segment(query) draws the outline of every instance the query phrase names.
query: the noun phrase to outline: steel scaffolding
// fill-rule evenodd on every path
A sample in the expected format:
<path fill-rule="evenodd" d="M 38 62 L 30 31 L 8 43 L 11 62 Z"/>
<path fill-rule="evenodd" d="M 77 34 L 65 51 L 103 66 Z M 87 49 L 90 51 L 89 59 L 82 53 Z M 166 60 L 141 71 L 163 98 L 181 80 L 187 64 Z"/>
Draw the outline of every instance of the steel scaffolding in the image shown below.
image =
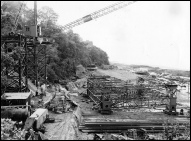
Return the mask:
<path fill-rule="evenodd" d="M 46 52 L 47 46 L 45 46 L 52 43 L 43 41 L 40 45 L 40 42 L 35 38 L 27 37 L 20 34 L 9 34 L 9 35 L 1 37 L 1 48 L 5 53 L 10 55 L 14 57 L 13 58 L 14 64 L 8 66 L 8 64 L 4 62 L 8 60 L 2 60 L 0 61 L 6 65 L 1 70 L 1 75 L 5 76 L 7 78 L 7 82 L 6 86 L 1 87 L 2 91 L 2 95 L 5 92 L 25 92 L 29 91 L 28 84 L 28 80 L 31 80 L 33 84 L 37 87 L 38 87 L 38 82 L 42 83 L 46 83 L 46 75 L 47 77 L 46 70 L 46 56 L 47 58 Z"/>
<path fill-rule="evenodd" d="M 14 64 L 8 65 L 7 64 L 9 63 L 5 63 L 6 60 L 7 62 L 6 58 L 5 60 L 1 60 L 3 64 L 3 61 L 5 64 L 4 68 L 1 68 L 1 74 L 7 78 L 6 86 L 3 86 L 2 91 L 5 92 L 24 92 L 28 91 L 27 85 L 27 81 L 26 81 L 28 77 L 27 72 L 27 54 L 26 37 L 23 36 L 19 34 L 8 34 L 10 35 L 1 37 L 1 49 L 7 54 L 11 55 L 14 61 Z M 23 79 L 23 77 L 26 77 L 26 80 Z"/>

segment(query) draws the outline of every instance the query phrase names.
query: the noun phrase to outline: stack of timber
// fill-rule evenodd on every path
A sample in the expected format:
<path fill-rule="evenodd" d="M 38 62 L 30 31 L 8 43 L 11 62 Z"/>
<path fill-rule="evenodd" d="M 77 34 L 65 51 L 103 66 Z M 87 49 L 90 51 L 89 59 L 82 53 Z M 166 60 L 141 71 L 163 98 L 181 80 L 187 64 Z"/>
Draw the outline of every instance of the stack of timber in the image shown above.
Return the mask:
<path fill-rule="evenodd" d="M 157 133 L 163 132 L 165 129 L 164 123 L 162 122 L 155 122 L 145 121 L 141 120 L 141 121 L 121 122 L 85 122 L 84 124 L 79 126 L 79 130 L 83 131 L 81 132 L 96 133 L 119 133 L 126 130 L 126 131 L 130 129 L 144 129 L 148 132 Z M 185 129 L 185 123 L 179 123 L 179 129 L 180 131 Z M 167 126 L 170 127 L 171 127 L 171 125 Z"/>

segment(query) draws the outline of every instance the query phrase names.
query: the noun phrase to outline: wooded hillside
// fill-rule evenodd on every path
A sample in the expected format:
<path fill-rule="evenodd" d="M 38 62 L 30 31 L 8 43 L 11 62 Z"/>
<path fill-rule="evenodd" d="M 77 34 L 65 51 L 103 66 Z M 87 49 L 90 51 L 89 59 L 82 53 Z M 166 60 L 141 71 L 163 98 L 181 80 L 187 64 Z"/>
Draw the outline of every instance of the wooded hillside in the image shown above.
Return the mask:
<path fill-rule="evenodd" d="M 102 50 L 94 45 L 93 45 L 91 41 L 83 41 L 79 35 L 75 33 L 71 30 L 67 32 L 62 31 L 62 26 L 57 24 L 58 14 L 54 12 L 54 10 L 49 7 L 43 7 L 38 10 L 38 15 L 37 17 L 38 23 L 42 28 L 42 33 L 44 37 L 51 37 L 56 41 L 51 45 L 47 45 L 47 53 L 48 57 L 47 62 L 47 72 L 48 82 L 52 82 L 56 79 L 64 79 L 69 78 L 75 74 L 75 67 L 80 64 L 86 67 L 88 65 L 93 63 L 100 67 L 103 64 L 109 64 L 107 53 Z M 1 36 L 5 35 L 11 32 L 15 25 L 17 32 L 22 29 L 25 25 L 29 25 L 34 23 L 34 13 L 33 9 L 29 9 L 26 4 L 21 1 L 1 1 Z M 5 62 L 10 64 L 14 62 L 14 60 L 11 55 L 6 55 L 1 49 L 1 60 L 3 59 L 5 61 L 1 61 L 1 72 L 4 68 Z M 1 82 L 3 79 L 3 83 L 5 77 L 1 75 Z M 18 19 L 17 27 L 15 24 Z"/>

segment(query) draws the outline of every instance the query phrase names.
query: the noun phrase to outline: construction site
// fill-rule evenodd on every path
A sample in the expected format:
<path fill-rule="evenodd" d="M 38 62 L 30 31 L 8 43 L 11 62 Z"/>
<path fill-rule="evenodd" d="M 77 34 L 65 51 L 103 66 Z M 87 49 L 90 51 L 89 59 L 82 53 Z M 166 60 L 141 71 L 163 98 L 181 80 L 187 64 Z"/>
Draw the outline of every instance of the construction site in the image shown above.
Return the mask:
<path fill-rule="evenodd" d="M 1 70 L 1 74 L 5 75 L 8 79 L 6 87 L 1 86 L 1 139 L 4 140 L 190 140 L 190 78 L 174 78 L 159 74 L 134 72 L 132 67 L 124 68 L 120 68 L 116 65 L 101 68 L 91 63 L 88 67 L 78 66 L 76 70 L 76 77 L 67 81 L 56 80 L 52 83 L 47 82 L 47 54 L 46 49 L 48 45 L 52 45 L 54 42 L 51 37 L 41 37 L 41 28 L 37 23 L 37 2 L 34 0 L 34 25 L 24 27 L 22 34 L 12 32 L 5 36 L 1 36 L 1 50 L 8 54 L 14 52 L 15 48 L 19 47 L 18 57 L 15 64 L 11 66 L 6 66 Z M 112 5 L 95 12 L 64 26 L 63 29 L 67 30 L 79 25 L 90 21 L 131 5 L 136 4 L 136 1 L 127 2 L 123 1 Z"/>

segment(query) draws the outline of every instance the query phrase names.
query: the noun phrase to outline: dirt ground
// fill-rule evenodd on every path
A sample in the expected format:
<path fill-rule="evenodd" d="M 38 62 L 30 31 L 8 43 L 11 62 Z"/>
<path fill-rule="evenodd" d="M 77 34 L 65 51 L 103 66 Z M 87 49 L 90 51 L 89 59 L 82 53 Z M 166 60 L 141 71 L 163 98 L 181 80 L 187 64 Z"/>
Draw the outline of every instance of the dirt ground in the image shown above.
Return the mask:
<path fill-rule="evenodd" d="M 88 99 L 83 97 L 82 95 L 79 95 L 72 98 L 72 99 L 77 102 L 80 106 L 82 112 L 83 120 L 87 121 L 121 121 L 136 120 L 152 120 L 157 122 L 158 121 L 163 120 L 161 121 L 170 120 L 177 121 L 181 118 L 177 118 L 176 116 L 172 116 L 164 114 L 163 112 L 163 108 L 157 109 L 140 108 L 134 109 L 117 109 L 112 111 L 114 112 L 110 115 L 103 115 L 99 113 L 95 110 L 92 110 L 94 103 Z M 185 120 L 190 120 L 186 118 L 185 118 Z M 182 117 L 181 117 L 182 119 L 184 118 Z"/>
<path fill-rule="evenodd" d="M 91 110 L 94 105 L 94 104 L 90 99 L 85 96 L 86 91 L 83 87 L 83 89 L 79 89 L 77 90 L 81 93 L 72 94 L 70 97 L 71 100 L 76 102 L 79 106 L 79 107 L 81 114 L 81 123 L 79 124 L 77 119 L 74 113 L 74 111 L 69 112 L 60 114 L 52 113 L 54 112 L 49 111 L 50 117 L 54 117 L 56 122 L 52 123 L 47 123 L 45 124 L 46 130 L 45 135 L 48 139 L 53 140 L 92 140 L 94 136 L 94 134 L 92 134 L 84 133 L 78 130 L 78 126 L 84 122 L 87 121 L 94 121 L 92 122 L 99 121 L 125 121 L 142 120 L 146 120 L 153 121 L 157 122 L 164 121 L 164 122 L 168 120 L 174 122 L 179 122 L 181 121 L 190 122 L 189 118 L 173 116 L 167 115 L 162 112 L 164 108 L 156 109 L 143 109 L 145 108 L 137 109 L 123 109 L 113 110 L 113 113 L 110 115 L 103 115 L 99 113 L 95 110 Z M 44 101 L 48 100 L 55 92 L 50 92 L 44 99 Z M 109 75 L 111 74 L 100 72 L 100 71 L 97 73 L 102 74 Z M 178 108 L 178 113 L 180 109 L 181 108 Z M 113 74 L 112 77 L 114 77 Z"/>
<path fill-rule="evenodd" d="M 173 116 L 167 115 L 162 112 L 162 110 L 156 110 L 153 112 L 152 108 L 149 113 L 148 110 L 149 109 L 130 109 L 116 110 L 115 109 L 111 115 L 103 115 L 94 110 L 91 109 L 94 104 L 89 99 L 85 98 L 81 95 L 79 95 L 71 98 L 77 102 L 80 106 L 82 113 L 82 124 L 87 121 L 92 122 L 120 122 L 118 121 L 124 122 L 141 120 L 145 120 L 157 122 L 161 122 L 161 121 L 165 123 L 167 120 L 173 123 L 180 122 L 186 122 L 184 123 L 190 122 L 190 120 L 189 118 Z M 78 134 L 78 139 L 89 140 L 93 139 L 94 134 L 89 134 L 79 131 Z"/>
<path fill-rule="evenodd" d="M 167 115 L 163 113 L 163 109 L 165 109 L 165 107 L 163 106 L 156 109 L 141 108 L 137 109 L 123 109 L 113 110 L 113 113 L 110 115 L 103 115 L 94 110 L 92 110 L 93 104 L 94 106 L 93 102 L 88 99 L 83 97 L 83 95 L 78 95 L 77 97 L 73 97 L 73 100 L 77 102 L 80 106 L 82 111 L 83 121 L 81 122 L 89 121 L 93 122 L 100 121 L 106 121 L 104 122 L 114 121 L 118 122 L 119 121 L 123 121 L 144 120 L 152 121 L 157 122 L 164 122 L 169 121 L 173 123 L 180 122 L 190 123 L 190 119 L 186 117 L 182 116 L 173 116 Z M 109 75 L 109 76 L 124 80 L 132 79 L 136 79 L 136 75 L 126 71 L 122 70 L 115 70 L 115 72 L 111 70 L 101 70 L 97 69 L 99 70 L 93 74 L 105 75 Z M 184 102 L 189 103 L 187 102 L 191 102 L 186 98 L 187 94 L 185 93 L 179 93 L 177 101 L 182 104 L 177 106 L 177 112 L 180 112 L 180 109 L 184 108 L 188 108 L 188 105 L 185 106 Z M 82 137 L 88 136 L 85 134 L 87 133 L 82 133 L 80 132 Z M 184 109 L 185 114 L 187 111 L 187 109 Z"/>
<path fill-rule="evenodd" d="M 58 114 L 50 113 L 49 111 L 50 117 L 54 117 L 56 119 L 54 123 L 46 123 L 45 125 L 46 129 L 45 136 L 49 138 L 47 139 L 54 140 L 76 140 L 77 138 L 76 130 L 77 126 L 74 120 L 73 114 L 71 112 L 69 113 Z"/>

